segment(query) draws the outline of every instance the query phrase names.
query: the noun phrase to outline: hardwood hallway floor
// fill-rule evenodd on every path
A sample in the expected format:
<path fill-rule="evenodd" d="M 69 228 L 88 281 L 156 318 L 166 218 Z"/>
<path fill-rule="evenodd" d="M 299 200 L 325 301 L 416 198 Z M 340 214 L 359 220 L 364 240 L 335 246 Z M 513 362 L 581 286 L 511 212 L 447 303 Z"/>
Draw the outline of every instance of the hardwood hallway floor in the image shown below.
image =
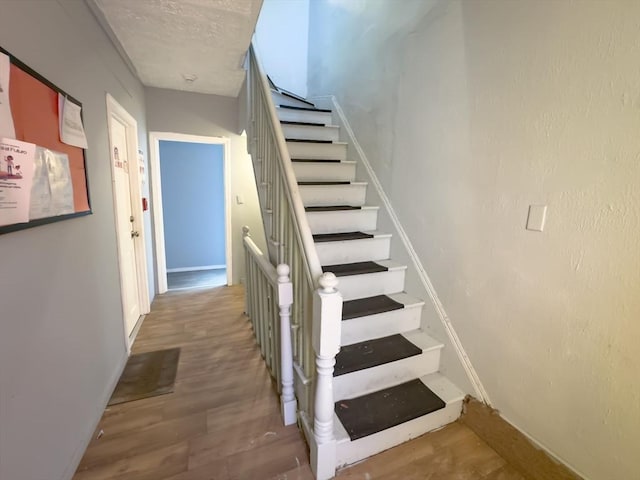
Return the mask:
<path fill-rule="evenodd" d="M 241 285 L 169 293 L 156 298 L 134 345 L 133 354 L 176 346 L 182 348 L 174 393 L 122 404 L 107 408 L 73 480 L 312 480 L 306 444 L 296 426 L 282 427 L 277 395 L 254 341 L 250 325 L 243 314 L 244 298 Z M 456 423 L 434 434 L 427 435 L 383 453 L 339 473 L 338 479 L 524 480 L 467 427 Z"/>

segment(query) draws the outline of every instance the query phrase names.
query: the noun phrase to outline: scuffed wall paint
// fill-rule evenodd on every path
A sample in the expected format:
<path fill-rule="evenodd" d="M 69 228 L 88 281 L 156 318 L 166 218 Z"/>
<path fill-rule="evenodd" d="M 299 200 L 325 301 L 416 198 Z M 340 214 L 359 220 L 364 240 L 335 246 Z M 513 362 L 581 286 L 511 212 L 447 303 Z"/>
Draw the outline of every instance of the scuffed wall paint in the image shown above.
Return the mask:
<path fill-rule="evenodd" d="M 640 392 L 635 371 L 640 361 L 637 339 L 640 335 L 640 108 L 638 59 L 640 55 L 640 3 L 623 1 L 425 1 L 339 0 L 311 1 L 310 22 L 309 87 L 311 95 L 336 94 L 418 253 L 495 407 L 509 420 L 587 478 L 623 480 L 640 477 L 640 466 L 635 457 L 640 438 Z M 525 230 L 529 204 L 548 204 L 547 224 L 543 233 Z"/>

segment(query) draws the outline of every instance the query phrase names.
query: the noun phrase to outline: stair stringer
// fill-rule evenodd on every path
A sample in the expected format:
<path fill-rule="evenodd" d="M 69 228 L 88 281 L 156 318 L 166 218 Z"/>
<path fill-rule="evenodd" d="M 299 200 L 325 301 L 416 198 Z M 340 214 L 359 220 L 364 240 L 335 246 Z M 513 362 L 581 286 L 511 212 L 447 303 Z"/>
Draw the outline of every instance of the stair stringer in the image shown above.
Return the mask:
<path fill-rule="evenodd" d="M 378 229 L 392 234 L 394 239 L 391 244 L 391 258 L 407 266 L 405 274 L 405 290 L 408 294 L 425 300 L 421 318 L 421 328 L 428 334 L 444 344 L 440 360 L 440 372 L 452 381 L 466 394 L 472 394 L 478 399 L 490 405 L 489 397 L 458 336 L 414 248 L 378 178 L 359 143 L 344 113 L 335 96 L 318 96 L 310 99 L 320 108 L 332 109 L 333 113 L 332 123 L 340 127 L 340 140 L 349 143 L 347 160 L 357 160 L 356 181 L 367 182 L 371 188 L 367 189 L 366 204 L 381 206 L 378 213 Z"/>

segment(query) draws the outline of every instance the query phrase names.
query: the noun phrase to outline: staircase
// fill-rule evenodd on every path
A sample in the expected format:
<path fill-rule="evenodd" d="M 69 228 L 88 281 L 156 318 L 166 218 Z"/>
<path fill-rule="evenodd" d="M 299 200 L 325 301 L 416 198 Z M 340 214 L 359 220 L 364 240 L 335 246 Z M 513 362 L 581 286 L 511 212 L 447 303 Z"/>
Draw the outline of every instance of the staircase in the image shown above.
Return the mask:
<path fill-rule="evenodd" d="M 339 278 L 338 289 L 343 298 L 340 351 L 336 357 L 333 377 L 333 397 L 335 408 L 333 433 L 336 441 L 336 466 L 351 464 L 456 420 L 460 414 L 464 393 L 439 372 L 442 344 L 420 329 L 423 301 L 404 292 L 406 266 L 390 258 L 392 235 L 378 230 L 378 206 L 367 204 L 367 183 L 357 181 L 357 163 L 349 159 L 349 144 L 340 141 L 340 129 L 332 124 L 332 113 L 294 95 L 272 89 L 272 96 L 280 122 L 319 260 L 324 272 L 331 272 Z"/>

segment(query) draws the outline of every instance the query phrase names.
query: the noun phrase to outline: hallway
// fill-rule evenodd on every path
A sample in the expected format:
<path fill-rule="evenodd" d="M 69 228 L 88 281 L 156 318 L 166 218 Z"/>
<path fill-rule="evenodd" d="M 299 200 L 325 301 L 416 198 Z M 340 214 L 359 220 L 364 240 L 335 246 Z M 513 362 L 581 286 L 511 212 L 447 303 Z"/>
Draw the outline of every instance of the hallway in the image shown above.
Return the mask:
<path fill-rule="evenodd" d="M 95 434 L 73 480 L 312 480 L 306 444 L 296 426 L 284 427 L 280 416 L 278 398 L 254 341 L 250 325 L 243 313 L 244 299 L 242 285 L 168 293 L 156 298 L 134 345 L 133 354 L 176 346 L 182 348 L 174 393 L 113 406 L 106 410 L 97 429 L 105 431 L 99 440 Z M 455 423 L 433 434 L 422 437 L 376 456 L 340 473 L 337 478 L 363 479 L 391 479 L 522 480 L 521 476 L 472 432 L 461 424 Z"/>

